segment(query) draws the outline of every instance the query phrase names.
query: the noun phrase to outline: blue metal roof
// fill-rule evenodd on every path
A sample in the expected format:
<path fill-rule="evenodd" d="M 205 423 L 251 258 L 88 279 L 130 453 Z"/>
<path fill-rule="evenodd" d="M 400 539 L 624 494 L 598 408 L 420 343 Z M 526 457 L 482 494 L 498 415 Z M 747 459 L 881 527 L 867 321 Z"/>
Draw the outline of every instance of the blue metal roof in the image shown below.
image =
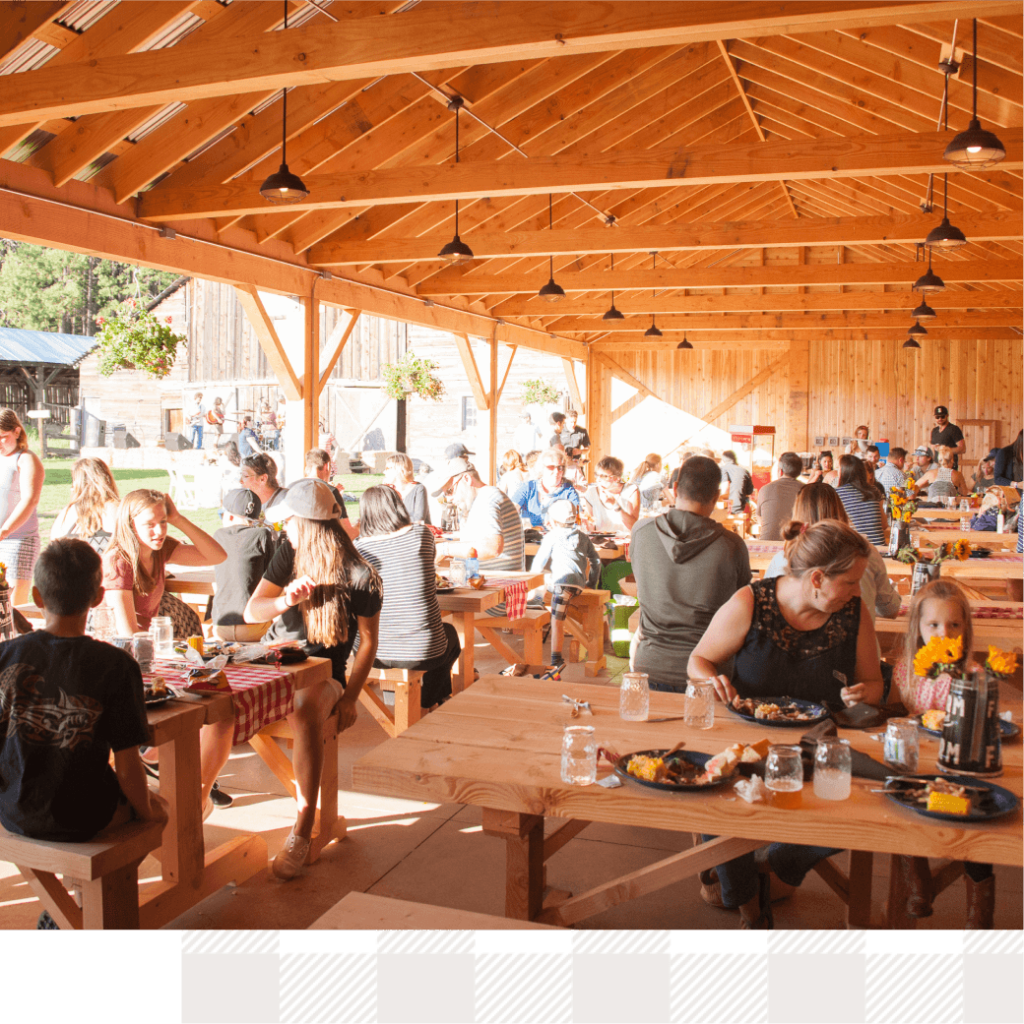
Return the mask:
<path fill-rule="evenodd" d="M 60 364 L 68 366 L 78 365 L 81 359 L 99 344 L 94 337 L 9 328 L 0 328 L 0 361 L 10 361 L 35 364 Z"/>

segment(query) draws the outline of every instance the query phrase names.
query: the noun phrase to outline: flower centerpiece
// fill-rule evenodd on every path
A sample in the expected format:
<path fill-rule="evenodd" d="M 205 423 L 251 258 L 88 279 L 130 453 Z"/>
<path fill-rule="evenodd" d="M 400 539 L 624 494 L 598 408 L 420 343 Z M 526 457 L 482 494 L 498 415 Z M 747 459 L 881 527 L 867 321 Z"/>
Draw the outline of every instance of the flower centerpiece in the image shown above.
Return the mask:
<path fill-rule="evenodd" d="M 889 551 L 889 556 L 896 556 L 900 550 L 910 544 L 910 530 L 909 525 L 918 508 L 912 483 L 908 486 L 890 488 L 889 497 L 889 510 L 892 528 Z"/>
<path fill-rule="evenodd" d="M 1001 679 L 1007 679 L 1015 673 L 1018 666 L 1017 653 L 1010 651 L 1004 651 L 994 646 L 988 646 L 989 653 L 985 663 L 985 668 L 991 673 Z"/>
<path fill-rule="evenodd" d="M 129 298 L 120 304 L 116 316 L 110 319 L 96 318 L 101 330 L 96 336 L 100 346 L 99 372 L 106 377 L 121 369 L 142 370 L 151 377 L 160 378 L 167 376 L 173 366 L 178 346 L 186 340 L 184 335 L 174 332 L 170 326 L 172 319 L 169 315 L 162 322 L 137 299 Z"/>
<path fill-rule="evenodd" d="M 928 640 L 915 654 L 913 663 L 915 675 L 925 678 L 936 678 L 942 673 L 952 673 L 960 668 L 964 656 L 962 637 L 949 638 L 936 636 Z"/>
<path fill-rule="evenodd" d="M 404 400 L 412 393 L 426 400 L 441 401 L 445 393 L 444 382 L 434 374 L 440 365 L 429 359 L 419 358 L 409 349 L 398 362 L 383 365 L 381 373 L 383 378 L 382 390 L 391 398 L 398 400 Z"/>

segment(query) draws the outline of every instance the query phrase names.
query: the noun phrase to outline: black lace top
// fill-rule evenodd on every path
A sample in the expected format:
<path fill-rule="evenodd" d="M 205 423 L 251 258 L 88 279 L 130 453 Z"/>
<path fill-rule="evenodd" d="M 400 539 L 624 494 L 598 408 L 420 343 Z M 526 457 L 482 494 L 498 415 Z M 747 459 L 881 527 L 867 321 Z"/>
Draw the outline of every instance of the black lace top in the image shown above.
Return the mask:
<path fill-rule="evenodd" d="M 776 594 L 777 577 L 753 582 L 754 610 L 750 628 L 742 646 L 735 659 L 733 685 L 741 697 L 785 696 L 812 701 L 827 700 L 841 704 L 840 690 L 853 682 L 860 620 L 861 600 L 858 594 L 817 629 L 805 631 L 796 629 L 786 621 L 779 607 Z"/>

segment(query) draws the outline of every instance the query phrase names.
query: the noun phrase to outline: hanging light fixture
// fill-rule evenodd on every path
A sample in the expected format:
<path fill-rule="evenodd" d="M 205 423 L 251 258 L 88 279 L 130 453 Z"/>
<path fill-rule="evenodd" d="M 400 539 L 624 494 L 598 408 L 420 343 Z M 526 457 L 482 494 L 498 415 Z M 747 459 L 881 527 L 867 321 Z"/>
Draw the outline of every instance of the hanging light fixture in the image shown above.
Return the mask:
<path fill-rule="evenodd" d="M 928 271 L 917 280 L 913 286 L 913 290 L 926 294 L 933 292 L 939 292 L 945 290 L 945 285 L 941 278 L 932 271 L 931 262 L 931 247 L 928 247 Z"/>
<path fill-rule="evenodd" d="M 662 332 L 657 328 L 655 320 L 655 315 L 652 311 L 652 324 L 644 333 L 644 338 L 659 338 L 663 337 Z M 657 253 L 652 251 L 652 269 L 655 269 Z M 652 288 L 652 299 L 656 296 L 656 291 Z"/>
<path fill-rule="evenodd" d="M 538 297 L 552 303 L 561 301 L 565 296 L 565 291 L 554 281 L 553 274 L 553 255 L 549 255 L 549 282 L 542 287 L 538 293 Z M 549 192 L 549 231 L 553 229 L 553 203 L 552 194 Z"/>
<path fill-rule="evenodd" d="M 912 337 L 908 337 L 907 341 L 905 341 L 902 347 L 905 349 L 920 349 L 921 347 L 919 343 Z"/>
<path fill-rule="evenodd" d="M 921 324 L 915 321 L 915 323 L 908 331 L 908 337 L 917 338 L 921 338 L 927 336 L 928 332 Z"/>
<path fill-rule="evenodd" d="M 260 194 L 267 200 L 276 204 L 289 204 L 302 200 L 310 194 L 309 190 L 298 176 L 290 172 L 286 158 L 287 128 L 287 86 L 282 91 L 282 160 L 278 171 L 270 175 L 260 187 Z M 284 1 L 284 31 L 288 26 L 288 0 Z"/>
<path fill-rule="evenodd" d="M 611 307 L 601 316 L 603 321 L 624 320 L 624 315 L 615 307 L 614 298 L 614 290 L 611 291 Z M 614 252 L 611 255 L 611 270 L 614 274 Z"/>
<path fill-rule="evenodd" d="M 458 231 L 459 225 L 459 200 L 455 199 L 455 231 L 453 239 L 441 248 L 438 254 L 439 258 L 451 265 L 456 265 L 464 263 L 474 258 L 474 254 L 470 247 L 460 239 Z M 455 162 L 459 164 L 459 114 L 464 102 L 461 96 L 455 96 L 448 102 L 448 109 L 455 111 L 455 133 L 456 137 Z"/>
<path fill-rule="evenodd" d="M 958 249 L 967 244 L 967 240 L 962 231 L 951 224 L 948 217 L 948 174 L 944 174 L 944 216 L 940 225 L 930 231 L 926 237 L 925 244 L 930 248 L 935 248 L 945 251 L 952 251 Z M 948 127 L 948 90 L 949 78 L 947 74 L 943 105 L 944 115 L 944 124 Z"/>
<path fill-rule="evenodd" d="M 912 311 L 911 315 L 918 321 L 931 322 L 937 318 L 937 314 L 935 310 L 927 304 L 926 300 L 922 299 L 921 304 Z"/>
<path fill-rule="evenodd" d="M 994 134 L 981 128 L 977 115 L 977 19 L 973 19 L 973 84 L 972 117 L 966 130 L 958 134 L 946 148 L 943 155 L 944 159 L 960 169 L 969 171 L 987 169 L 1004 159 L 1006 154 L 1004 145 Z"/>
<path fill-rule="evenodd" d="M 684 337 L 682 341 L 677 345 L 677 350 L 693 350 L 692 344 L 688 342 L 685 332 Z"/>

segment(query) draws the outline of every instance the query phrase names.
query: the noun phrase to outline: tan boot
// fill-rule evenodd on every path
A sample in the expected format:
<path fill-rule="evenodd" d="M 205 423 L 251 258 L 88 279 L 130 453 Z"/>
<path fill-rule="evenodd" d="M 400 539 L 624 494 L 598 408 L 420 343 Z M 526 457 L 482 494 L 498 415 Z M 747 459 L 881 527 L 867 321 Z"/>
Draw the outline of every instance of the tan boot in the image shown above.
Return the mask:
<path fill-rule="evenodd" d="M 965 927 L 969 929 L 993 929 L 993 923 L 995 888 L 995 879 L 993 875 L 979 882 L 974 882 L 969 876 L 965 876 L 967 896 L 967 921 Z"/>
<path fill-rule="evenodd" d="M 906 895 L 905 914 L 910 917 L 919 919 L 932 916 L 932 880 L 927 858 L 900 855 L 892 857 L 892 870 L 899 872 Z"/>

